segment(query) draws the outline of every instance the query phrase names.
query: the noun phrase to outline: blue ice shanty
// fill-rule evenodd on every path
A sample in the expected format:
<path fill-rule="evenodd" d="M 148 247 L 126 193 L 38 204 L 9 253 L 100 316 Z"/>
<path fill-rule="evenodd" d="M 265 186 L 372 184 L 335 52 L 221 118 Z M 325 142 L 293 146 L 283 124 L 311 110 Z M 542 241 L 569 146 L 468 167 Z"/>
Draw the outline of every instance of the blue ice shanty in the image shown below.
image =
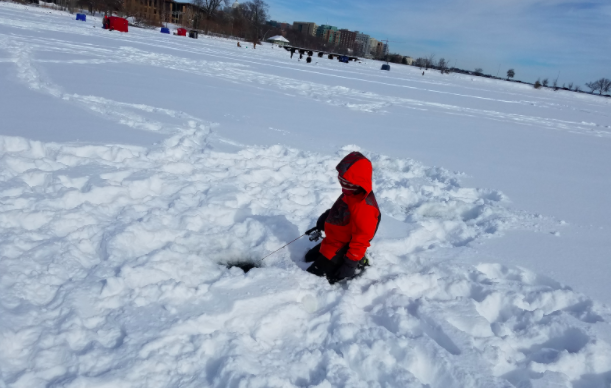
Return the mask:
<path fill-rule="evenodd" d="M 390 65 L 388 64 L 383 64 L 381 68 L 381 70 L 390 71 Z"/>
<path fill-rule="evenodd" d="M 81 13 L 77 13 L 76 16 L 76 20 L 79 21 L 86 21 L 86 15 Z"/>
<path fill-rule="evenodd" d="M 166 34 L 170 34 L 170 32 L 169 28 L 165 27 L 162 27 L 160 32 Z"/>

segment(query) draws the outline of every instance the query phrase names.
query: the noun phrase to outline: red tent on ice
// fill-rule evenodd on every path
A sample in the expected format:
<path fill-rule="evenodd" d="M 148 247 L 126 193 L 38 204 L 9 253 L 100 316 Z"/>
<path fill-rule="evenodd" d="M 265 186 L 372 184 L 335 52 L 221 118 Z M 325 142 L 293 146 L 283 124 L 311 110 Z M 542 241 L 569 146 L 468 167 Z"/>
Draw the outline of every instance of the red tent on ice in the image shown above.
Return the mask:
<path fill-rule="evenodd" d="M 177 35 L 180 36 L 186 36 L 187 34 L 187 30 L 183 28 L 178 28 L 177 31 Z"/>
<path fill-rule="evenodd" d="M 126 19 L 118 17 L 110 16 L 105 16 L 103 20 L 103 28 L 105 29 L 114 30 L 127 33 L 128 31 L 128 22 Z"/>

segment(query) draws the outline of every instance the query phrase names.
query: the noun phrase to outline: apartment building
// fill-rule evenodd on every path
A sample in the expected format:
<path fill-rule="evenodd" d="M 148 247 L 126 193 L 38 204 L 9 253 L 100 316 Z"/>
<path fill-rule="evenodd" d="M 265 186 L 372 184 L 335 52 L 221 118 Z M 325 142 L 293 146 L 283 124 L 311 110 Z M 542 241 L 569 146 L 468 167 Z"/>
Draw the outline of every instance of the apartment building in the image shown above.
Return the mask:
<path fill-rule="evenodd" d="M 338 29 L 337 27 L 328 25 L 322 25 L 318 27 L 316 31 L 316 37 L 320 38 L 325 39 L 326 36 L 328 36 L 328 31 L 337 31 Z"/>
<path fill-rule="evenodd" d="M 310 22 L 294 22 L 293 25 L 293 29 L 307 35 L 316 36 L 317 28 L 318 27 L 316 23 Z"/>
<path fill-rule="evenodd" d="M 278 28 L 284 31 L 288 30 L 291 26 L 290 24 L 284 22 L 280 22 L 273 20 L 271 20 L 266 23 L 266 24 L 272 27 Z"/>
<path fill-rule="evenodd" d="M 380 57 L 387 53 L 387 46 L 367 34 L 357 31 L 351 31 L 347 29 L 339 29 L 335 26 L 325 24 L 318 26 L 312 22 L 293 22 L 293 29 L 307 35 L 315 36 L 320 39 L 324 40 L 329 46 L 335 46 L 354 51 L 356 55 L 368 57 Z"/>
<path fill-rule="evenodd" d="M 354 43 L 355 54 L 360 56 L 364 56 L 368 54 L 370 51 L 370 41 L 371 37 L 369 35 L 356 31 L 355 44 Z"/>
<path fill-rule="evenodd" d="M 372 52 L 371 50 L 372 55 L 376 58 L 378 58 L 382 57 L 388 53 L 388 45 L 383 42 L 377 41 L 375 47 L 372 47 Z"/>
<path fill-rule="evenodd" d="M 162 23 L 173 22 L 173 14 L 174 8 L 178 8 L 182 3 L 175 2 L 171 0 L 124 0 L 123 7 L 126 12 L 134 16 L 135 18 L 143 20 L 149 23 L 156 23 L 154 24 Z"/>
<path fill-rule="evenodd" d="M 343 48 L 350 49 L 354 49 L 354 46 L 356 38 L 356 32 L 350 31 L 346 29 L 342 29 L 340 30 L 339 31 L 340 37 L 339 42 L 339 46 Z"/>
<path fill-rule="evenodd" d="M 364 54 L 366 55 L 364 56 L 375 57 L 377 48 L 378 40 L 374 38 L 370 38 L 369 41 L 369 49 L 368 53 Z"/>
<path fill-rule="evenodd" d="M 325 41 L 332 45 L 336 46 L 339 45 L 340 41 L 340 32 L 336 30 L 329 30 L 324 37 Z"/>

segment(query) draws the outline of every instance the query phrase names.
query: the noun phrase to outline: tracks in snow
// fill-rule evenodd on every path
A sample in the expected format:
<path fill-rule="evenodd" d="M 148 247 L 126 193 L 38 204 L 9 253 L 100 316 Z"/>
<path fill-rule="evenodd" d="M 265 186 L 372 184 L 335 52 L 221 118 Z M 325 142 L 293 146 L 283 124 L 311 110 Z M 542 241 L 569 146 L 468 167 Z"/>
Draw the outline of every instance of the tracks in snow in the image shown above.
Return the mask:
<path fill-rule="evenodd" d="M 49 50 L 91 56 L 97 59 L 89 60 L 70 60 L 64 63 L 74 66 L 81 64 L 127 63 L 159 67 L 185 72 L 201 76 L 221 78 L 231 82 L 240 83 L 246 82 L 273 88 L 285 93 L 306 97 L 329 105 L 372 113 L 380 113 L 393 107 L 421 110 L 468 117 L 480 117 L 485 119 L 564 131 L 601 137 L 611 137 L 611 130 L 606 126 L 589 122 L 576 122 L 551 118 L 501 112 L 497 111 L 398 97 L 385 96 L 378 94 L 340 86 L 326 85 L 268 74 L 260 73 L 249 69 L 247 65 L 229 63 L 225 61 L 203 61 L 138 49 L 130 46 L 122 46 L 118 54 L 97 46 L 77 46 L 68 42 L 55 40 L 19 39 L 4 37 L 0 42 L 0 46 L 11 52 L 18 44 L 22 51 L 35 52 L 43 52 Z M 20 60 L 21 66 L 32 67 L 33 58 L 21 56 Z M 103 59 L 113 54 L 113 60 Z"/>

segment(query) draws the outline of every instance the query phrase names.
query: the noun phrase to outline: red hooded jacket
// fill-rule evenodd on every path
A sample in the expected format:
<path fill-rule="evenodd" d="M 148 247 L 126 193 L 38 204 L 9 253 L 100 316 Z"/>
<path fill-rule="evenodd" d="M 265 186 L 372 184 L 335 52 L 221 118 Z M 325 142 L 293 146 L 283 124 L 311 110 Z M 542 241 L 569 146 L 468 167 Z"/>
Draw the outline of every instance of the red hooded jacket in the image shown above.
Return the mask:
<path fill-rule="evenodd" d="M 377 231 L 381 218 L 381 214 L 374 194 L 372 190 L 372 164 L 365 156 L 358 152 L 352 152 L 343 159 L 336 167 L 341 177 L 364 189 L 364 193 L 353 195 L 342 194 L 330 210 L 325 222 L 325 237 L 321 245 L 320 253 L 329 259 L 333 258 L 340 249 L 349 244 L 346 256 L 349 260 L 359 261 L 364 257 L 365 253 Z"/>

